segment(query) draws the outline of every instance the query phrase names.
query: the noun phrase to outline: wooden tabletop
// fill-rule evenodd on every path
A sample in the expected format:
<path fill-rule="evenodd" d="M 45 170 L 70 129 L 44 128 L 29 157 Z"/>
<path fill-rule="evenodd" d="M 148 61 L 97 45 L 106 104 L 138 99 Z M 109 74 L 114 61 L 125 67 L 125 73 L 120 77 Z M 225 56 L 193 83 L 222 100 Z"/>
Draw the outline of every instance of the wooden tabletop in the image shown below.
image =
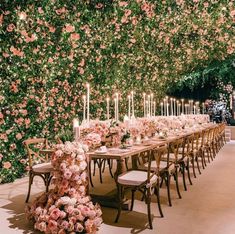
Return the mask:
<path fill-rule="evenodd" d="M 208 128 L 215 126 L 216 125 L 206 124 L 208 125 L 201 126 L 195 129 L 196 128 L 189 128 L 182 131 L 174 132 L 170 133 L 169 136 L 164 139 L 159 139 L 159 137 L 155 137 L 151 138 L 150 139 L 145 141 L 139 145 L 134 145 L 126 149 L 122 149 L 117 147 L 115 148 L 107 148 L 107 152 L 99 152 L 99 150 L 94 151 L 92 152 L 88 152 L 88 155 L 92 158 L 100 158 L 115 159 L 120 160 L 131 156 L 136 155 L 142 152 L 150 150 L 156 147 L 158 147 L 162 145 L 165 145 L 180 138 L 185 137 L 194 133 L 199 132 Z"/>

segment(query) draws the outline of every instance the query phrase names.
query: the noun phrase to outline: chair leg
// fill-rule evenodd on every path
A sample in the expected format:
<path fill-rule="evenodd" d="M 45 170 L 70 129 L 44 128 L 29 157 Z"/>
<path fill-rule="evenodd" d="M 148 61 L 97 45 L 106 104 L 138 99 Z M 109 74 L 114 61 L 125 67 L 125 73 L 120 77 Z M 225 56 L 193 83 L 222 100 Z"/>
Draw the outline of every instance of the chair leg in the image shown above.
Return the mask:
<path fill-rule="evenodd" d="M 188 159 L 186 168 L 187 170 L 188 177 L 190 184 L 191 186 L 192 184 L 192 182 L 190 172 L 189 159 Z"/>
<path fill-rule="evenodd" d="M 29 173 L 29 180 L 28 193 L 26 198 L 25 203 L 29 203 L 28 202 L 30 196 L 31 190 L 31 186 L 33 182 L 34 175 L 30 172 Z"/>
<path fill-rule="evenodd" d="M 162 188 L 162 187 L 164 180 L 161 176 L 160 188 Z"/>
<path fill-rule="evenodd" d="M 89 174 L 89 180 L 92 187 L 94 187 L 92 179 L 91 166 L 91 162 L 90 160 L 88 164 Z"/>
<path fill-rule="evenodd" d="M 191 160 L 193 171 L 194 178 L 196 178 L 195 165 L 194 160 L 195 162 L 194 155 Z"/>
<path fill-rule="evenodd" d="M 102 172 L 103 173 L 104 173 L 106 164 L 106 159 L 102 159 L 102 161 L 101 161 L 103 165 Z"/>
<path fill-rule="evenodd" d="M 207 148 L 206 151 L 207 156 L 208 160 L 208 163 L 210 163 L 210 155 L 209 151 L 210 153 L 209 148 Z"/>
<path fill-rule="evenodd" d="M 170 192 L 170 184 L 171 176 L 168 172 L 167 174 L 167 179 L 166 180 L 167 184 L 167 188 L 168 200 L 169 206 L 172 206 Z"/>
<path fill-rule="evenodd" d="M 132 193 L 131 198 L 131 205 L 130 210 L 132 211 L 133 210 L 134 202 L 135 194 L 135 190 L 132 190 L 131 193 Z"/>
<path fill-rule="evenodd" d="M 151 197 L 149 196 L 151 196 L 150 192 L 150 188 L 148 188 L 147 191 L 147 204 L 148 218 L 150 229 L 153 229 L 151 215 Z"/>
<path fill-rule="evenodd" d="M 46 190 L 46 194 L 48 192 L 51 178 L 51 174 L 49 173 L 47 174 L 45 174 L 45 182 Z"/>
<path fill-rule="evenodd" d="M 180 166 L 183 180 L 184 190 L 187 191 L 187 188 L 185 178 L 185 165 L 183 161 L 181 164 L 181 168 Z"/>
<path fill-rule="evenodd" d="M 201 160 L 202 168 L 205 169 L 204 161 L 203 154 L 203 153 L 200 149 L 199 154 Z"/>
<path fill-rule="evenodd" d="M 113 159 L 107 159 L 108 164 L 109 168 L 109 171 L 112 178 L 113 178 L 112 168 L 112 164 L 111 160 Z"/>
<path fill-rule="evenodd" d="M 203 161 L 206 168 L 207 165 L 205 155 L 205 150 L 203 150 L 202 153 Z"/>
<path fill-rule="evenodd" d="M 125 164 L 127 171 L 128 169 L 128 159 L 130 158 L 125 158 Z"/>
<path fill-rule="evenodd" d="M 196 161 L 199 174 L 201 174 L 199 163 L 198 156 L 196 156 Z"/>
<path fill-rule="evenodd" d="M 174 174 L 176 184 L 177 192 L 180 199 L 182 198 L 180 193 L 178 179 L 178 172 L 177 167 Z"/>
<path fill-rule="evenodd" d="M 95 169 L 96 164 L 97 162 L 98 164 L 97 159 L 94 159 L 93 162 L 93 176 L 95 176 L 95 170 L 96 168 Z"/>
<path fill-rule="evenodd" d="M 117 223 L 120 217 L 122 208 L 122 188 L 119 184 L 118 187 L 118 211 L 115 221 L 115 223 Z"/>
<path fill-rule="evenodd" d="M 102 159 L 98 159 L 99 162 L 98 163 L 99 173 L 100 183 L 103 183 L 102 176 L 102 166 L 103 162 Z"/>
<path fill-rule="evenodd" d="M 160 191 L 159 186 L 158 184 L 155 188 L 154 192 L 157 198 L 158 207 L 159 211 L 161 217 L 164 217 L 161 207 L 160 196 Z"/>

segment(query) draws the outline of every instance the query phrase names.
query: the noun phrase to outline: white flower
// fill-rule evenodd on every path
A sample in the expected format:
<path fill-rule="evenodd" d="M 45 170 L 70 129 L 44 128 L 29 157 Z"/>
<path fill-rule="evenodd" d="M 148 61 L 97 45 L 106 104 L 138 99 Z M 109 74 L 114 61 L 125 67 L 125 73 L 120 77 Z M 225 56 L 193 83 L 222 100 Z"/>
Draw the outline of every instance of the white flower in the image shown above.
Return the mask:
<path fill-rule="evenodd" d="M 73 173 L 79 172 L 80 170 L 79 166 L 77 165 L 73 165 L 69 167 L 70 171 Z"/>
<path fill-rule="evenodd" d="M 88 152 L 89 148 L 86 144 L 83 144 L 82 147 L 85 152 Z"/>
<path fill-rule="evenodd" d="M 65 196 L 64 196 L 60 198 L 62 205 L 68 205 L 69 204 L 71 199 L 69 198 L 71 197 Z"/>
<path fill-rule="evenodd" d="M 57 157 L 61 157 L 63 155 L 63 151 L 59 149 L 59 150 L 56 151 L 55 154 Z"/>
<path fill-rule="evenodd" d="M 87 163 L 84 161 L 82 161 L 79 163 L 79 167 L 81 171 L 85 170 L 87 166 Z"/>
<path fill-rule="evenodd" d="M 77 155 L 76 159 L 78 160 L 76 161 L 80 161 L 78 162 L 85 160 L 85 155 L 84 154 L 80 155 L 81 154 Z"/>
<path fill-rule="evenodd" d="M 76 198 L 71 198 L 70 201 L 69 205 L 74 206 L 76 204 L 77 200 Z"/>
<path fill-rule="evenodd" d="M 76 148 L 76 154 L 79 155 L 83 155 L 84 154 L 84 150 L 81 148 Z"/>

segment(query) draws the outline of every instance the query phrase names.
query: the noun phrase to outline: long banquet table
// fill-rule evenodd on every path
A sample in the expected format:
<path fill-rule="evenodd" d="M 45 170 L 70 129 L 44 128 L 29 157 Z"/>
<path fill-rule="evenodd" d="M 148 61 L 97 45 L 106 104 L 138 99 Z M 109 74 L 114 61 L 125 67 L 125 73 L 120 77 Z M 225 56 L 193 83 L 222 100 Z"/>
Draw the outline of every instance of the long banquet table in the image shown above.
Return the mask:
<path fill-rule="evenodd" d="M 169 135 L 164 139 L 159 139 L 159 137 L 154 137 L 144 141 L 141 145 L 134 145 L 127 149 L 113 148 L 109 148 L 106 153 L 95 151 L 88 153 L 89 159 L 115 159 L 117 163 L 117 168 L 115 172 L 114 177 L 115 181 L 117 180 L 118 176 L 126 171 L 125 160 L 127 158 L 131 158 L 132 165 L 132 169 L 137 169 L 137 160 L 140 153 L 147 151 L 162 145 L 166 145 L 180 138 L 185 137 L 192 134 L 197 132 L 201 132 L 206 129 L 215 127 L 217 125 L 210 123 L 202 125 L 193 128 L 188 128 L 181 131 L 173 132 L 169 133 Z M 101 205 L 113 207 L 117 207 L 117 195 L 116 191 L 113 191 L 113 194 L 108 196 L 105 195 L 103 196 L 93 194 L 89 194 L 94 198 L 94 200 L 99 202 Z M 125 204 L 127 205 L 122 208 L 124 209 L 128 209 L 128 203 Z"/>

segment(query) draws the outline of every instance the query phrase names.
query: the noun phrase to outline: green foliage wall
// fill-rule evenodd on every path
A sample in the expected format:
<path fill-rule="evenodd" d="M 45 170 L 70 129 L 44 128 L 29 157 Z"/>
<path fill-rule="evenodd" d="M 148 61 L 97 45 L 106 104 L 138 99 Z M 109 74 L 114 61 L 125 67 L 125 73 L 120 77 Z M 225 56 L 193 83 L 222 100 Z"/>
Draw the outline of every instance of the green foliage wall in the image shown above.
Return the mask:
<path fill-rule="evenodd" d="M 206 99 L 220 100 L 222 95 L 228 103 L 229 107 L 230 96 L 235 86 L 235 56 L 233 55 L 222 61 L 214 61 L 205 68 L 202 67 L 195 69 L 195 71 L 185 75 L 177 84 L 178 85 L 173 85 L 168 87 L 168 92 L 173 95 L 176 94 L 182 95 L 187 93 L 189 99 L 196 99 L 195 95 L 200 92 L 200 100 L 203 101 Z"/>
<path fill-rule="evenodd" d="M 136 93 L 136 100 L 140 100 L 143 91 L 148 92 L 152 90 L 158 99 L 162 97 L 168 84 L 176 84 L 182 74 L 193 71 L 195 67 L 209 64 L 213 59 L 222 60 L 234 52 L 235 47 L 234 40 L 234 0 L 209 1 L 199 0 L 188 1 L 182 0 L 149 1 L 145 0 L 121 1 L 49 0 L 1 0 L 0 5 L 1 12 L 0 16 L 1 50 L 0 64 L 1 68 L 0 81 L 0 103 L 1 107 L 0 118 L 1 125 L 0 130 L 0 182 L 12 181 L 24 172 L 26 157 L 21 143 L 25 138 L 36 136 L 55 135 L 59 129 L 71 127 L 72 117 L 82 116 L 82 96 L 85 92 L 85 83 L 90 82 L 92 89 L 92 101 L 91 110 L 93 117 L 102 117 L 104 110 L 104 98 L 118 90 L 122 95 L 121 109 L 123 114 L 126 106 L 125 98 L 132 88 Z"/>

